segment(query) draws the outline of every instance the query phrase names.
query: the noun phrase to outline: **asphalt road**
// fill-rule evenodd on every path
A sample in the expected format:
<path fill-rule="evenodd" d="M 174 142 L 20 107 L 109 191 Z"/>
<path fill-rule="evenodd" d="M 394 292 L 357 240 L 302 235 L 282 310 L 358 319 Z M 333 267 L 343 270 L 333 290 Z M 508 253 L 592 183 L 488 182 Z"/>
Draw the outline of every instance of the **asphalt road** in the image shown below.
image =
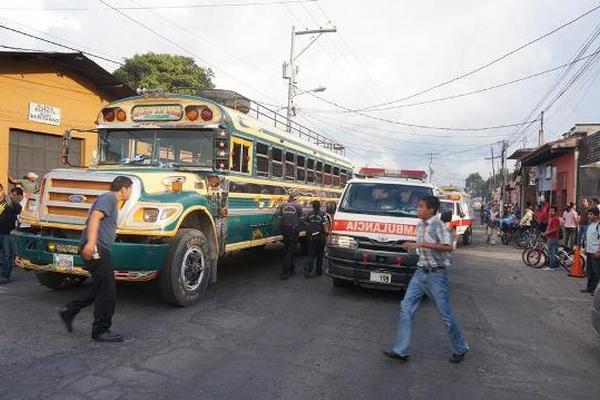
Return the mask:
<path fill-rule="evenodd" d="M 356 288 L 333 288 L 328 278 L 277 280 L 281 247 L 269 247 L 259 254 L 243 252 L 228 257 L 219 274 L 219 282 L 210 288 L 203 303 L 180 310 L 161 303 L 153 285 L 118 285 L 119 304 L 113 327 L 128 336 L 123 344 L 94 344 L 90 339 L 91 309 L 83 311 L 76 321 L 74 334 L 67 335 L 54 310 L 76 294 L 76 290 L 55 293 L 39 286 L 33 274 L 16 270 L 14 283 L 0 287 L 0 399 L 8 399 L 452 399 L 600 399 L 600 339 L 592 331 L 589 320 L 591 296 L 578 293 L 584 282 L 566 277 L 564 273 L 534 270 L 521 265 L 518 253 L 502 245 L 486 246 L 478 235 L 474 245 L 460 249 L 454 255 L 452 303 L 472 350 L 461 365 L 452 365 L 446 360 L 452 352 L 440 318 L 430 302 L 423 303 L 416 317 L 411 361 L 403 366 L 383 357 L 380 351 L 389 347 L 394 335 L 400 294 Z"/>

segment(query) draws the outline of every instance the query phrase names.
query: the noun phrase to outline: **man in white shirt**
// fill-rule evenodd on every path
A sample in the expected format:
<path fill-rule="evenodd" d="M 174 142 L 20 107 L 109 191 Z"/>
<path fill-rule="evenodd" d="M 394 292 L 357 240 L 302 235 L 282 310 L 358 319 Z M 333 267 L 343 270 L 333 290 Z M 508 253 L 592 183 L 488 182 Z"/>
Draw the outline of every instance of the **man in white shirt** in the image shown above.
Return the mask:
<path fill-rule="evenodd" d="M 586 235 L 586 274 L 588 279 L 586 288 L 580 291 L 594 295 L 594 291 L 600 280 L 600 210 L 596 207 L 591 207 L 587 212 L 589 223 Z"/>
<path fill-rule="evenodd" d="M 528 202 L 524 211 L 521 219 L 519 225 L 523 227 L 530 227 L 532 222 L 534 213 L 531 207 L 531 203 Z"/>
<path fill-rule="evenodd" d="M 576 236 L 577 228 L 578 215 L 572 203 L 566 206 L 566 208 L 562 216 L 562 221 L 564 225 L 564 243 L 565 247 L 572 247 L 574 244 Z"/>

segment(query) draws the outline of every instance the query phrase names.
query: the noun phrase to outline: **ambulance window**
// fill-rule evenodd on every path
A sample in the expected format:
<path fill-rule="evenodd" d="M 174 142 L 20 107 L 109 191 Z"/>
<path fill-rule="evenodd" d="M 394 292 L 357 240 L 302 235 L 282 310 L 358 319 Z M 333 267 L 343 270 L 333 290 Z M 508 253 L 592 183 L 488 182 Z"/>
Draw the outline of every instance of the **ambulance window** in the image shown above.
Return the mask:
<path fill-rule="evenodd" d="M 450 211 L 454 216 L 454 207 L 452 202 L 442 201 L 440 203 L 440 208 L 439 212 L 442 213 L 446 211 Z"/>

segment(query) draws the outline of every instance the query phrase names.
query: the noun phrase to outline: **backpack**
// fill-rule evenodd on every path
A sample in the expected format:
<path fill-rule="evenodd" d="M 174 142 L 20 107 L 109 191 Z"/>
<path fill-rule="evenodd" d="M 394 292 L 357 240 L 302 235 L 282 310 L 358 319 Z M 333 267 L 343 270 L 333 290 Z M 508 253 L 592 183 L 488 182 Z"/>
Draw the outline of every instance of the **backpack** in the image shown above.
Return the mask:
<path fill-rule="evenodd" d="M 311 214 L 306 218 L 307 227 L 306 231 L 308 236 L 315 236 L 320 235 L 324 233 L 324 229 L 325 219 L 322 215 L 318 214 Z"/>

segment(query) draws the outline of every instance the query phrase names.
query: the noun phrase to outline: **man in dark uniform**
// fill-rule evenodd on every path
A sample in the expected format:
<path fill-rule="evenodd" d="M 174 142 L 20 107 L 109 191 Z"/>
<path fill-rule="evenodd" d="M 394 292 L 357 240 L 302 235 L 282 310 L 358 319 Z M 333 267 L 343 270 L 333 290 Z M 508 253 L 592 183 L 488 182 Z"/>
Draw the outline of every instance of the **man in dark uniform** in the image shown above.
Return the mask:
<path fill-rule="evenodd" d="M 296 193 L 290 193 L 287 202 L 280 207 L 279 214 L 281 218 L 281 231 L 285 248 L 285 254 L 282 266 L 281 277 L 284 280 L 291 276 L 295 275 L 295 267 L 293 261 L 294 253 L 295 253 L 299 236 L 301 222 L 303 215 L 303 211 L 299 204 L 296 203 Z"/>
<path fill-rule="evenodd" d="M 91 336 L 93 340 L 108 342 L 123 342 L 123 335 L 110 331 L 113 316 L 116 305 L 116 288 L 113 270 L 111 266 L 111 247 L 115 240 L 118 214 L 118 202 L 127 201 L 131 194 L 133 182 L 129 177 L 117 176 L 111 184 L 110 191 L 97 197 L 88 214 L 85 228 L 82 233 L 81 240 L 80 254 L 84 262 L 84 268 L 89 271 L 93 279 L 93 284 L 76 299 L 67 304 L 58 312 L 69 333 L 73 330 L 72 324 L 73 320 L 80 310 L 94 302 L 94 319 Z"/>
<path fill-rule="evenodd" d="M 327 234 L 329 225 L 325 213 L 321 209 L 320 203 L 317 199 L 312 202 L 313 209 L 310 214 L 306 217 L 306 223 L 307 225 L 306 232 L 308 244 L 308 261 L 305 267 L 305 278 L 309 278 L 312 272 L 313 264 L 316 262 L 315 276 L 321 276 L 323 273 L 322 267 L 326 235 Z"/>

